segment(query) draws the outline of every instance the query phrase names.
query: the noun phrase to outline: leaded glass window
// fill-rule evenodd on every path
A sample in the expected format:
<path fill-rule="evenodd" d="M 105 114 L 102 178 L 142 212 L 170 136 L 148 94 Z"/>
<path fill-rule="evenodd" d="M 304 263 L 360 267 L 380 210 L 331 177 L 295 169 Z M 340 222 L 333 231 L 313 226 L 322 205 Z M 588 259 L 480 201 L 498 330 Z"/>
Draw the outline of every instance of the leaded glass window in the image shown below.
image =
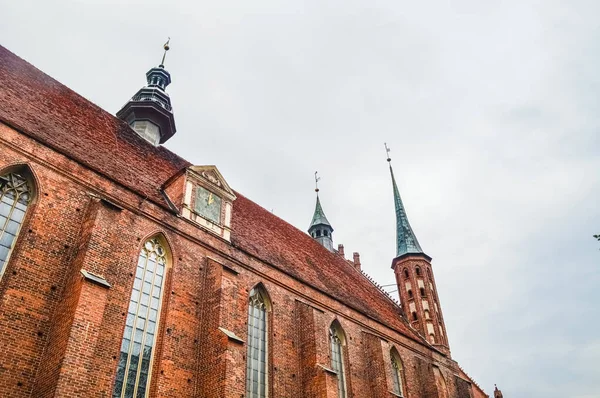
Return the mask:
<path fill-rule="evenodd" d="M 338 398 L 346 398 L 345 375 L 345 371 L 343 361 L 343 352 L 342 335 L 340 330 L 336 326 L 332 325 L 330 329 L 331 357 L 333 370 L 337 373 L 338 383 Z"/>
<path fill-rule="evenodd" d="M 248 348 L 247 357 L 246 386 L 247 398 L 263 398 L 267 397 L 267 378 L 268 346 L 267 331 L 268 327 L 267 318 L 267 302 L 263 293 L 260 289 L 255 288 L 250 292 L 250 296 L 248 308 L 248 331 L 247 344 Z"/>
<path fill-rule="evenodd" d="M 391 358 L 392 370 L 392 374 L 394 386 L 394 393 L 400 396 L 404 396 L 403 386 L 402 381 L 402 366 L 401 362 L 398 357 L 398 355 L 393 349 L 390 354 Z"/>
<path fill-rule="evenodd" d="M 26 178 L 19 174 L 15 173 L 10 173 L 0 177 L 0 279 L 3 274 L 13 247 L 21 227 L 26 211 L 31 199 L 32 193 L 30 185 Z"/>
<path fill-rule="evenodd" d="M 156 334 L 158 327 L 161 300 L 167 260 L 165 246 L 156 238 L 152 238 L 146 242 L 141 250 L 138 260 L 133 288 L 131 295 L 118 365 L 116 381 L 113 393 L 113 398 L 146 398 L 150 377 L 150 372 L 156 340 Z"/>

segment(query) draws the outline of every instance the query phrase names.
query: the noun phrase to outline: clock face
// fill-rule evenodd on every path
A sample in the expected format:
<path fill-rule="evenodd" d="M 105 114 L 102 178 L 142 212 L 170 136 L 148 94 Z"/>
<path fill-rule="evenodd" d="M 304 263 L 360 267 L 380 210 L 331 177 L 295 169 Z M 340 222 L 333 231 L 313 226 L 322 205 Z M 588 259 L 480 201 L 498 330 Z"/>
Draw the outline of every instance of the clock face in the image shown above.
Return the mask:
<path fill-rule="evenodd" d="M 202 187 L 197 187 L 196 196 L 195 207 L 195 211 L 203 217 L 213 222 L 218 224 L 220 223 L 221 209 L 221 198 L 218 196 L 207 190 Z"/>

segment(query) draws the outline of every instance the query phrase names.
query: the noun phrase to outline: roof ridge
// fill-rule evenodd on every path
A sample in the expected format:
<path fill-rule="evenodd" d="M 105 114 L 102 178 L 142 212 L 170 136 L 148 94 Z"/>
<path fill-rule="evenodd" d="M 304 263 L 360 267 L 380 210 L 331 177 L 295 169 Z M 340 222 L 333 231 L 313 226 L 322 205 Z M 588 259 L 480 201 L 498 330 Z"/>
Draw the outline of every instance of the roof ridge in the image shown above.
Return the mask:
<path fill-rule="evenodd" d="M 456 362 L 456 363 L 458 367 L 471 382 L 482 392 L 487 395 L 488 395 L 478 383 L 462 368 L 458 362 Z"/>
<path fill-rule="evenodd" d="M 401 310 L 403 310 L 403 309 L 399 301 L 391 296 L 388 292 L 384 290 L 382 286 L 377 283 L 372 277 L 363 270 L 361 268 L 360 272 L 365 278 L 390 300 Z"/>

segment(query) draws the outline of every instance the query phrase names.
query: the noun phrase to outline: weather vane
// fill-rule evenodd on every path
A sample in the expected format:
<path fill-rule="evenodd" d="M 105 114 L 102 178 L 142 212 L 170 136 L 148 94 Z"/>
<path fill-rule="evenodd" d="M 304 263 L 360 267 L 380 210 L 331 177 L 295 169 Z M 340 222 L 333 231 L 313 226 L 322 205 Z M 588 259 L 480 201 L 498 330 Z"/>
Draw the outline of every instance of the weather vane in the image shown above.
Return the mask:
<path fill-rule="evenodd" d="M 387 145 L 387 143 L 384 143 L 385 149 L 386 149 L 387 161 L 390 162 L 391 162 L 390 152 L 391 150 Z"/>
<path fill-rule="evenodd" d="M 164 67 L 164 64 L 166 56 L 167 51 L 170 49 L 169 42 L 170 42 L 170 38 L 169 36 L 167 42 L 163 45 L 164 51 L 164 52 L 160 66 L 160 67 Z"/>
<path fill-rule="evenodd" d="M 319 177 L 318 176 L 318 171 L 315 171 L 315 192 L 319 193 L 318 182 L 319 182 L 321 178 Z"/>

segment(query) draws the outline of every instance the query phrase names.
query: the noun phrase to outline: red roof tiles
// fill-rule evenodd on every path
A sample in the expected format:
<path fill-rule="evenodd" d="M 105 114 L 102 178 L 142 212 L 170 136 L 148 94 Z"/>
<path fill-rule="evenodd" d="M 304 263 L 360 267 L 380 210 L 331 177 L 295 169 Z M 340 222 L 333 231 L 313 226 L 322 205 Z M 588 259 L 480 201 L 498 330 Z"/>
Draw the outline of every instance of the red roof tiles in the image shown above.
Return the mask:
<path fill-rule="evenodd" d="M 415 331 L 408 327 L 407 322 L 402 319 L 399 308 L 363 275 L 339 255 L 330 252 L 308 235 L 236 192 L 237 197 L 233 207 L 232 230 L 232 243 L 238 247 L 302 281 L 324 292 L 334 298 L 384 324 L 418 341 L 424 341 Z"/>
<path fill-rule="evenodd" d="M 167 203 L 160 191 L 161 184 L 178 171 L 191 164 L 163 147 L 154 147 L 141 138 L 123 121 L 115 117 L 58 82 L 4 48 L 0 46 L 0 120 L 65 155 L 83 164 L 157 203 L 167 207 Z"/>
<path fill-rule="evenodd" d="M 82 97 L 7 50 L 0 45 L 0 120 L 50 147 L 158 204 L 169 207 L 161 191 L 162 185 L 175 174 L 191 164 L 163 147 L 154 147 L 143 140 L 125 123 Z M 307 235 L 238 193 L 232 217 L 232 243 L 239 248 L 380 322 L 420 342 L 424 341 L 400 316 L 398 307 L 359 272 L 339 256 L 331 253 Z"/>

